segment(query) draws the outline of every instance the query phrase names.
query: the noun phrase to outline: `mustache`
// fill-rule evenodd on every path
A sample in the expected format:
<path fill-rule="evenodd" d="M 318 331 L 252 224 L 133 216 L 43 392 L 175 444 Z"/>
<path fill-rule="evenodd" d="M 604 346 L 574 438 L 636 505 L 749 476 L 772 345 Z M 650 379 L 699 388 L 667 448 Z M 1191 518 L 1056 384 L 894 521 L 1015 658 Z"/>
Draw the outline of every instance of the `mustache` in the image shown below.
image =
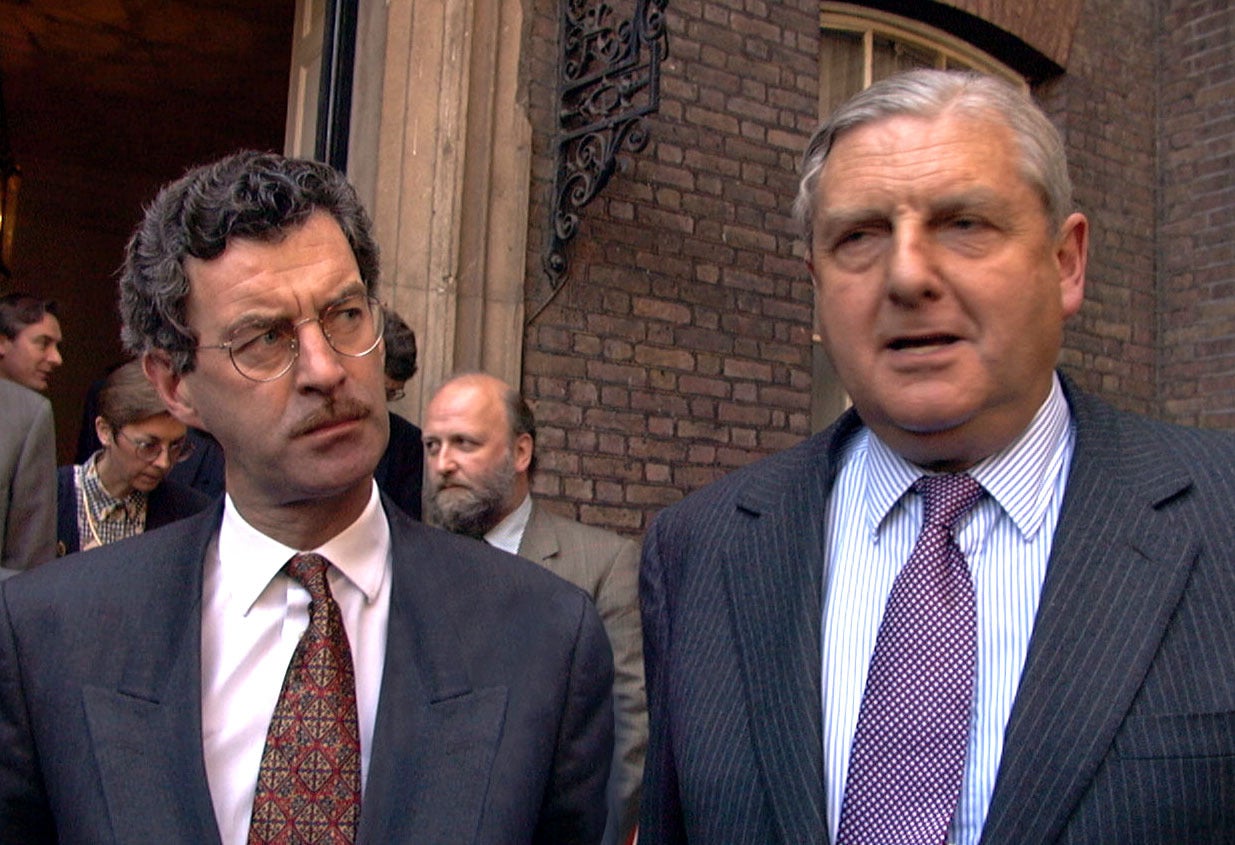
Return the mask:
<path fill-rule="evenodd" d="M 358 400 L 349 398 L 330 400 L 321 408 L 303 419 L 292 428 L 291 433 L 293 437 L 308 434 L 320 428 L 339 423 L 367 418 L 372 415 L 372 409 L 366 404 Z"/>
<path fill-rule="evenodd" d="M 474 489 L 472 484 L 465 481 L 459 478 L 454 474 L 446 474 L 426 473 L 424 484 L 430 491 L 436 493 L 447 487 L 466 489 L 470 491 Z"/>

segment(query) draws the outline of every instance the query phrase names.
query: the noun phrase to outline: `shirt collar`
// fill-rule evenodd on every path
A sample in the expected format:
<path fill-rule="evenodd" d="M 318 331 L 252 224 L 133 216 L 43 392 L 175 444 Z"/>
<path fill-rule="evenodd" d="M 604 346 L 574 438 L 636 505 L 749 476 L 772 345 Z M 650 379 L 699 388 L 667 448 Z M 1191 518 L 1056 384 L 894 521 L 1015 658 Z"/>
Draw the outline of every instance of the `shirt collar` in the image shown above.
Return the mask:
<path fill-rule="evenodd" d="M 221 581 L 248 611 L 290 558 L 300 552 L 315 552 L 325 557 L 359 590 L 364 593 L 367 602 L 375 601 L 388 574 L 391 545 L 389 525 L 385 517 L 377 487 L 374 482 L 367 506 L 352 524 L 320 546 L 313 549 L 293 549 L 263 534 L 242 517 L 229 494 L 225 496 L 224 512 L 218 539 Z"/>
<path fill-rule="evenodd" d="M 92 454 L 84 465 L 81 477 L 81 482 L 88 506 L 97 519 L 105 519 L 113 510 L 122 509 L 128 519 L 134 519 L 143 512 L 147 494 L 142 491 L 134 489 L 123 499 L 116 498 L 107 491 L 98 473 L 97 461 L 103 452 L 99 450 Z"/>
<path fill-rule="evenodd" d="M 516 509 L 509 514 L 500 522 L 484 535 L 484 540 L 491 545 L 516 555 L 529 520 L 532 508 L 532 500 L 529 493 Z"/>
<path fill-rule="evenodd" d="M 1070 454 L 1074 436 L 1069 409 L 1057 375 L 1053 375 L 1051 390 L 1029 425 L 1015 441 L 1001 451 L 981 461 L 968 471 L 1007 514 L 1026 539 L 1031 538 L 1043 524 L 1051 499 L 1054 483 Z M 855 443 L 854 458 L 859 461 L 858 472 L 863 475 L 861 489 L 865 490 L 865 516 L 872 538 L 876 539 L 887 517 L 924 470 L 895 453 L 869 429 L 865 429 Z"/>

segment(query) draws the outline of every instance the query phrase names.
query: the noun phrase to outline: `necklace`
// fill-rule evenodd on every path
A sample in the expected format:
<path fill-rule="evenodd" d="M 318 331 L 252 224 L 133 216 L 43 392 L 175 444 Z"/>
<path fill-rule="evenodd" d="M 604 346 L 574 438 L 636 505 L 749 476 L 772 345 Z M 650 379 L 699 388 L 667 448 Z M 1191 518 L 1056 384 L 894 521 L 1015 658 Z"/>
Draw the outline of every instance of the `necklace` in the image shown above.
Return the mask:
<path fill-rule="evenodd" d="M 93 543 L 88 543 L 83 547 L 83 551 L 101 546 L 103 544 L 96 525 L 92 507 L 87 494 L 82 490 L 83 502 L 88 527 L 92 537 Z"/>
<path fill-rule="evenodd" d="M 116 506 L 103 501 L 103 507 L 96 516 L 95 509 L 87 478 L 90 474 L 90 470 L 84 470 L 78 480 L 79 485 L 78 490 L 85 515 L 90 537 L 86 538 L 81 550 L 83 551 L 105 545 L 99 527 L 106 518 L 105 511 Z M 105 499 L 115 499 L 125 511 L 126 523 L 129 515 L 128 507 L 123 500 L 118 500 L 111 494 L 103 480 L 101 473 L 101 459 L 105 456 L 97 452 L 93 468 L 93 481 Z M 134 533 L 142 533 L 139 528 Z"/>

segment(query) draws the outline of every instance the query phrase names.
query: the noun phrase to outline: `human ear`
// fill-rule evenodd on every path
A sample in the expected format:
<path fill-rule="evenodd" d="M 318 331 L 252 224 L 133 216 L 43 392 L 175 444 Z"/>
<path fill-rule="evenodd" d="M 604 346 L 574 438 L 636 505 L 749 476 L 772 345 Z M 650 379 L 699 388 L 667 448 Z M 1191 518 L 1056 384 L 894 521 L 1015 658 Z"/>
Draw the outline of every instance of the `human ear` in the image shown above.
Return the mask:
<path fill-rule="evenodd" d="M 1083 214 L 1073 213 L 1063 222 L 1056 244 L 1055 258 L 1059 270 L 1061 294 L 1062 312 L 1065 319 L 1078 312 L 1083 302 L 1088 243 L 1088 222 Z"/>
<path fill-rule="evenodd" d="M 163 350 L 146 351 L 142 359 L 143 372 L 154 387 L 171 415 L 186 425 L 205 430 L 193 402 L 192 392 L 183 375 L 175 372 L 168 354 Z"/>
<path fill-rule="evenodd" d="M 102 416 L 96 416 L 94 423 L 97 437 L 102 445 L 110 447 L 112 444 L 112 432 L 111 427 Z"/>
<path fill-rule="evenodd" d="M 514 444 L 514 466 L 516 471 L 520 473 L 526 472 L 531 463 L 534 447 L 533 439 L 529 434 L 523 433 L 516 438 Z"/>

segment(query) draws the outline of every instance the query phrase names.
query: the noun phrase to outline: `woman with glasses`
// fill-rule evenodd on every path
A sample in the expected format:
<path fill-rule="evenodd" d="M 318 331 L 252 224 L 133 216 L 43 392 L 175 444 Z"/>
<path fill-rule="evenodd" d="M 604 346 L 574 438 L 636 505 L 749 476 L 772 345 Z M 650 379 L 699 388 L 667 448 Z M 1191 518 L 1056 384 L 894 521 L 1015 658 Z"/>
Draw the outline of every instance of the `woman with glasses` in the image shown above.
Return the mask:
<path fill-rule="evenodd" d="M 140 363 L 134 360 L 114 370 L 107 378 L 98 396 L 98 414 L 94 422 L 102 447 L 81 464 L 61 467 L 58 473 L 58 547 L 62 555 L 118 541 L 196 513 L 210 503 L 210 497 L 164 478 L 173 465 L 188 457 L 193 448 L 185 425 L 170 415 L 142 371 Z"/>

